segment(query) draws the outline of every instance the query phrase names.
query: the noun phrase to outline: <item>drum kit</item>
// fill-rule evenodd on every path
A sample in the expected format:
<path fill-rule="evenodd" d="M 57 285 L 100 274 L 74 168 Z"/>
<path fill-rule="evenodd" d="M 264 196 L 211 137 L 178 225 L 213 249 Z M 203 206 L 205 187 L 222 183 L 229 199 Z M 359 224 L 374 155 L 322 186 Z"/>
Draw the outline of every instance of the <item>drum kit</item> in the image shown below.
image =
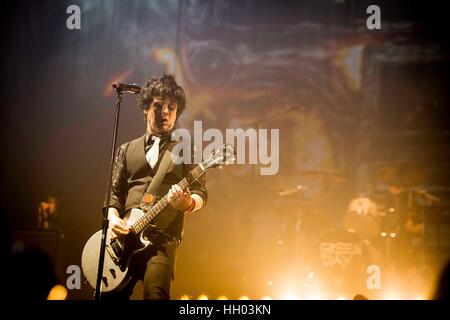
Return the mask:
<path fill-rule="evenodd" d="M 368 195 L 364 194 L 358 195 L 350 199 L 347 206 L 334 222 L 321 230 L 308 233 L 311 212 L 311 207 L 324 202 L 324 193 L 319 193 L 315 199 L 309 199 L 305 197 L 308 187 L 302 184 L 291 188 L 284 189 L 278 192 L 279 198 L 297 199 L 298 205 L 298 211 L 295 216 L 297 220 L 295 230 L 295 263 L 296 267 L 324 274 L 333 275 L 326 280 L 334 279 L 343 282 L 342 277 L 333 276 L 337 274 L 356 280 L 358 274 L 366 276 L 367 265 L 374 264 L 387 266 L 390 271 L 395 267 L 396 262 L 393 244 L 408 235 L 418 238 L 424 235 L 420 231 L 414 234 L 407 227 L 409 223 L 416 226 L 418 230 L 423 230 L 424 221 L 416 218 L 416 212 L 425 211 L 416 209 L 425 202 L 429 205 L 437 204 L 441 199 L 420 187 L 425 181 L 425 175 L 421 168 L 408 164 L 392 164 L 382 166 L 375 171 L 374 178 L 375 185 L 383 190 Z M 314 180 L 320 184 L 326 184 L 325 187 L 349 180 L 341 172 L 326 170 L 300 172 L 302 181 Z"/>

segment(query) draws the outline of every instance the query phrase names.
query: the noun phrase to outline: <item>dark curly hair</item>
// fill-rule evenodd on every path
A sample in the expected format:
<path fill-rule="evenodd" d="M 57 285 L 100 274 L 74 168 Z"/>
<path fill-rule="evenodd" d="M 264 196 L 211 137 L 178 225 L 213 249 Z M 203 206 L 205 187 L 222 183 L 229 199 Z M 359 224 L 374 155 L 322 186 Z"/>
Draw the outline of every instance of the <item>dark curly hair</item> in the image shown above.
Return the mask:
<path fill-rule="evenodd" d="M 175 78 L 173 75 L 164 74 L 161 78 L 157 79 L 155 78 L 151 78 L 147 79 L 146 83 L 142 88 L 140 94 L 138 98 L 138 105 L 140 109 L 144 111 L 148 109 L 153 100 L 154 97 L 161 96 L 167 98 L 171 98 L 176 100 L 178 105 L 177 112 L 177 118 L 185 110 L 186 106 L 186 99 L 184 89 L 176 83 Z"/>

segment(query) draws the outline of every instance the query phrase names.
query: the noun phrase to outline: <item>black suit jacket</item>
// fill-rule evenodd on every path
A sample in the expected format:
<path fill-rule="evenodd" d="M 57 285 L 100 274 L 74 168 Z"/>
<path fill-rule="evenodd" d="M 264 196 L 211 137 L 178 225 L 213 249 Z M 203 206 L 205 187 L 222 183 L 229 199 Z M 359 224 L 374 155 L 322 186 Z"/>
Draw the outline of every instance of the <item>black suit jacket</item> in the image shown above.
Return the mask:
<path fill-rule="evenodd" d="M 133 208 L 138 208 L 151 180 L 159 168 L 159 162 L 152 171 L 145 156 L 145 152 L 146 134 L 136 139 L 121 145 L 117 152 L 113 170 L 111 197 L 109 207 L 115 207 L 120 212 L 122 217 Z M 175 164 L 172 162 L 169 167 L 165 176 L 155 195 L 157 201 L 163 197 L 169 190 L 172 185 L 177 183 L 195 167 L 195 164 Z M 183 231 L 184 221 L 184 213 L 167 206 L 155 220 L 156 224 L 159 225 L 158 221 L 162 221 L 164 217 L 170 216 L 174 217 L 173 222 L 164 229 L 164 233 L 170 236 L 181 240 Z M 205 205 L 207 200 L 206 179 L 204 174 L 200 179 L 193 183 L 189 188 L 191 193 L 195 193 L 202 197 Z M 161 146 L 159 161 L 161 159 L 166 149 L 171 150 L 177 143 L 170 141 Z"/>

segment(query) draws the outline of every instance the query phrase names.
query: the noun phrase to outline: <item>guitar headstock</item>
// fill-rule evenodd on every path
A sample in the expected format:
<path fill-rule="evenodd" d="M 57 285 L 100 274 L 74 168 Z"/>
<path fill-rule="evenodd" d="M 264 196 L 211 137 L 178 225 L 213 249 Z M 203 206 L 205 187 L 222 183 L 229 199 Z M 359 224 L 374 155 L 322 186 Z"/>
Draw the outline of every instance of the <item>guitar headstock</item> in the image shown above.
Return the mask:
<path fill-rule="evenodd" d="M 203 161 L 202 165 L 205 169 L 212 168 L 222 165 L 226 165 L 234 161 L 235 159 L 235 152 L 233 147 L 229 144 L 224 144 L 223 146 L 218 148 L 214 149 L 208 157 L 208 158 Z"/>

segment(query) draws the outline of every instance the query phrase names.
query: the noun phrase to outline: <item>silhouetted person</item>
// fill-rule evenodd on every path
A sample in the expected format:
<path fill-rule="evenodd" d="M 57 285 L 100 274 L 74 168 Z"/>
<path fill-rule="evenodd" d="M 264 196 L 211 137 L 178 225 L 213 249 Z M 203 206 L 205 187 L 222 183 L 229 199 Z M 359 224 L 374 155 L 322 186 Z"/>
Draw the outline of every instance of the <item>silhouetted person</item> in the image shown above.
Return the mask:
<path fill-rule="evenodd" d="M 435 291 L 433 299 L 436 300 L 448 300 L 449 298 L 449 283 L 450 263 L 450 259 L 447 263 L 440 276 Z"/>
<path fill-rule="evenodd" d="M 369 300 L 368 298 L 361 294 L 358 294 L 354 296 L 353 300 Z"/>
<path fill-rule="evenodd" d="M 26 246 L 20 242 L 16 242 L 12 247 L 10 260 L 9 287 L 8 297 L 16 301 L 22 300 L 27 301 L 45 300 L 53 286 L 57 284 L 57 279 L 50 259 L 44 251 L 36 248 Z"/>
<path fill-rule="evenodd" d="M 10 225 L 3 213 L 5 210 L 0 208 L 0 224 L 3 228 L 0 238 L 2 240 L 0 244 L 0 257 L 1 261 L 0 266 L 0 270 L 4 277 L 4 281 L 2 282 L 3 296 L 8 300 L 21 301 L 30 301 L 45 300 L 53 286 L 57 284 L 57 279 L 50 259 L 44 251 L 27 246 L 21 241 L 12 242 Z"/>

